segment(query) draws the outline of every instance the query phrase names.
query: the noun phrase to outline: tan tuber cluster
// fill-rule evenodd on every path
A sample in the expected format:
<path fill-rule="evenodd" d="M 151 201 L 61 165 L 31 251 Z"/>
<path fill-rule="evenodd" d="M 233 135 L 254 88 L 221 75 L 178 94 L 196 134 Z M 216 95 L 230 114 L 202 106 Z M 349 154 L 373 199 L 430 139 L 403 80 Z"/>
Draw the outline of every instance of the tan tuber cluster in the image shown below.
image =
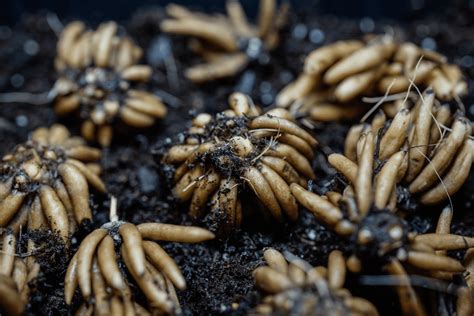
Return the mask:
<path fill-rule="evenodd" d="M 249 97 L 240 93 L 233 93 L 229 99 L 231 109 L 218 114 L 214 118 L 207 114 L 201 114 L 196 117 L 185 141 L 170 148 L 162 159 L 163 163 L 175 165 L 173 195 L 181 201 L 190 203 L 190 214 L 198 218 L 209 212 L 226 231 L 239 227 L 242 221 L 243 213 L 247 208 L 243 207 L 243 198 L 255 198 L 274 219 L 282 221 L 285 214 L 292 221 L 298 217 L 298 209 L 295 201 L 289 190 L 289 185 L 295 182 L 305 186 L 308 179 L 314 178 L 314 173 L 310 162 L 317 142 L 310 134 L 296 124 L 286 110 L 278 109 L 262 114 L 253 104 Z M 255 192 L 253 196 L 245 194 L 248 190 Z"/>
<path fill-rule="evenodd" d="M 377 316 L 378 312 L 370 302 L 362 298 L 352 296 L 344 286 L 346 275 L 346 264 L 342 253 L 336 249 L 329 254 L 328 267 L 321 266 L 313 267 L 308 263 L 297 257 L 292 256 L 289 261 L 277 250 L 271 248 L 264 251 L 264 257 L 267 265 L 259 267 L 254 270 L 253 274 L 257 286 L 268 294 L 250 315 L 313 315 L 317 316 L 332 315 L 354 315 Z"/>
<path fill-rule="evenodd" d="M 136 226 L 130 223 L 118 221 L 112 221 L 95 230 L 84 239 L 70 263 L 65 278 L 64 287 L 66 304 L 71 304 L 75 290 L 79 285 L 84 301 L 78 310 L 78 314 L 111 315 L 171 315 L 180 314 L 180 305 L 175 291 L 175 287 L 181 290 L 186 289 L 186 282 L 179 268 L 171 257 L 154 241 L 195 243 L 213 239 L 214 235 L 210 232 L 202 228 L 189 226 L 181 226 L 157 223 L 144 223 Z M 130 286 L 122 267 L 125 267 L 147 300 L 148 306 L 144 307 L 136 303 L 131 293 Z"/>
<path fill-rule="evenodd" d="M 82 138 L 70 136 L 69 132 L 64 126 L 56 124 L 49 128 L 39 128 L 33 131 L 30 140 L 23 144 L 16 146 L 12 152 L 4 156 L 0 164 L 0 229 L 5 228 L 11 229 L 16 235 L 22 227 L 26 227 L 30 230 L 49 228 L 54 232 L 59 234 L 67 245 L 70 236 L 75 230 L 76 226 L 86 220 L 92 220 L 92 215 L 89 203 L 89 184 L 101 193 L 106 191 L 105 185 L 99 177 L 100 168 L 96 163 L 101 157 L 101 151 L 87 146 Z"/>
<path fill-rule="evenodd" d="M 89 141 L 95 140 L 103 146 L 108 146 L 112 140 L 113 126 L 118 118 L 127 125 L 140 128 L 148 127 L 154 124 L 155 120 L 166 116 L 167 110 L 160 98 L 139 88 L 139 83 L 146 83 L 151 79 L 152 71 L 150 66 L 137 64 L 142 55 L 142 51 L 129 37 L 119 34 L 117 24 L 113 22 L 102 23 L 96 30 L 87 30 L 83 22 L 77 21 L 67 25 L 59 38 L 55 63 L 59 78 L 56 82 L 53 91 L 55 97 L 55 111 L 60 115 L 65 115 L 76 111 L 83 121 L 81 130 L 83 137 Z"/>
<path fill-rule="evenodd" d="M 277 10 L 277 0 L 261 0 L 257 26 L 249 23 L 242 7 L 238 0 L 227 0 L 227 16 L 217 14 L 213 15 L 189 11 L 185 8 L 174 4 L 167 7 L 167 13 L 171 18 L 163 21 L 160 28 L 165 32 L 192 37 L 196 40 L 191 43 L 191 49 L 203 59 L 204 63 L 188 68 L 185 73 L 186 77 L 195 82 L 203 82 L 233 76 L 243 70 L 251 60 L 259 59 L 263 55 L 274 49 L 279 44 L 279 31 L 285 23 L 287 7 L 283 5 Z"/>
<path fill-rule="evenodd" d="M 370 124 L 355 125 L 350 130 L 346 139 L 344 156 L 336 154 L 329 157 L 330 163 L 339 171 L 348 177 L 349 181 L 360 188 L 365 187 L 359 198 L 365 200 L 364 205 L 368 206 L 373 201 L 369 200 L 372 180 L 375 176 L 373 186 L 375 193 L 374 205 L 380 209 L 386 208 L 389 199 L 393 210 L 397 201 L 395 184 L 405 187 L 422 204 L 434 204 L 442 202 L 448 199 L 461 188 L 469 174 L 474 156 L 474 142 L 471 138 L 472 124 L 463 114 L 459 112 L 453 115 L 448 106 L 436 104 L 432 90 L 428 89 L 419 99 L 413 108 L 402 108 L 391 121 L 386 122 L 385 115 L 381 112 L 376 115 Z M 378 175 L 374 174 L 373 170 L 382 167 Z M 388 187 L 381 187 L 386 180 Z"/>
<path fill-rule="evenodd" d="M 380 113 L 375 116 L 372 123 L 356 126 L 351 129 L 346 140 L 345 155 L 333 154 L 329 156 L 329 163 L 347 179 L 347 185 L 342 192 L 329 192 L 324 196 L 317 195 L 296 184 L 291 184 L 291 190 L 296 199 L 315 215 L 317 219 L 340 235 L 350 236 L 354 242 L 354 254 L 346 263 L 352 272 L 361 272 L 366 264 L 380 262 L 388 273 L 410 282 L 404 267 L 405 263 L 420 274 L 452 282 L 455 276 L 467 270 L 460 262 L 446 255 L 446 250 L 456 250 L 474 247 L 474 238 L 450 234 L 452 210 L 449 206 L 441 214 L 436 232 L 418 235 L 410 234 L 401 218 L 396 213 L 399 199 L 397 186 L 406 187 L 422 205 L 443 202 L 461 187 L 468 175 L 472 164 L 473 144 L 470 138 L 471 124 L 463 115 L 452 116 L 450 110 L 434 104 L 434 93 L 428 89 L 412 109 L 402 109 L 391 122 L 387 122 L 384 114 Z M 411 287 L 398 286 L 397 291 L 400 297 L 402 309 L 406 313 L 413 312 L 417 315 L 427 315 L 416 293 Z M 458 313 L 467 316 L 472 307 L 472 299 L 465 293 L 467 289 L 461 286 L 458 290 Z"/>
<path fill-rule="evenodd" d="M 446 207 L 441 213 L 435 233 L 429 233 L 417 235 L 408 232 L 402 219 L 390 211 L 374 209 L 366 213 L 361 210 L 352 187 L 346 188 L 342 194 L 335 192 L 329 192 L 324 196 L 319 196 L 295 184 L 290 188 L 298 201 L 309 210 L 324 224 L 332 228 L 336 233 L 350 237 L 353 242 L 353 255 L 347 259 L 347 266 L 352 273 L 371 272 L 365 265 L 372 266 L 376 263 L 381 264 L 386 272 L 402 279 L 405 285 L 396 287 L 404 313 L 414 312 L 414 315 L 427 315 L 420 299 L 411 286 L 404 265 L 408 265 L 410 269 L 426 276 L 452 282 L 456 275 L 460 275 L 467 270 L 462 263 L 446 255 L 446 250 L 458 250 L 474 247 L 474 238 L 454 234 L 450 234 L 451 221 L 453 214 L 451 207 Z M 469 311 L 474 307 L 472 297 L 461 295 L 465 290 L 462 286 L 458 292 L 461 305 Z"/>
<path fill-rule="evenodd" d="M 316 121 L 352 120 L 362 115 L 368 107 L 361 106 L 362 97 L 401 93 L 409 90 L 411 86 L 415 85 L 421 89 L 432 87 L 437 99 L 447 101 L 456 99 L 467 94 L 467 84 L 464 80 L 460 68 L 456 65 L 448 64 L 445 57 L 433 51 L 425 50 L 412 43 L 406 42 L 400 43 L 387 36 L 372 37 L 366 41 L 350 40 L 340 41 L 318 48 L 308 55 L 306 59 L 303 72 L 296 80 L 285 87 L 277 97 L 277 106 L 288 107 L 292 105 Z"/>

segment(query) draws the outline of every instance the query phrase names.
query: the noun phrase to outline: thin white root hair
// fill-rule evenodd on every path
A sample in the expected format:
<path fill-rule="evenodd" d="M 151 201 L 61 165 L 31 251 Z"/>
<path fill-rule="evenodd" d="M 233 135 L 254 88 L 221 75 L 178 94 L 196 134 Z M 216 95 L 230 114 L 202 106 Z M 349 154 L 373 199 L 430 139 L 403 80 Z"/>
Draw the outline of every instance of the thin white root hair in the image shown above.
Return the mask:
<path fill-rule="evenodd" d="M 433 165 L 430 159 L 422 152 L 417 148 L 413 148 L 416 149 L 421 155 L 425 156 L 424 157 L 432 167 L 437 176 L 441 183 L 448 199 L 451 209 L 454 213 L 454 208 L 451 197 L 449 194 L 442 178 L 436 169 Z"/>
<path fill-rule="evenodd" d="M 369 117 L 385 102 L 390 92 L 390 91 L 396 80 L 394 78 L 388 87 L 384 95 L 368 112 L 364 115 L 360 121 L 360 123 L 364 123 L 367 119 Z"/>
<path fill-rule="evenodd" d="M 401 92 L 401 93 L 394 94 L 386 96 L 376 97 L 362 97 L 362 101 L 366 103 L 376 103 L 380 101 L 382 99 L 384 99 L 384 102 L 388 102 L 392 101 L 401 100 L 406 94 L 405 92 Z"/>

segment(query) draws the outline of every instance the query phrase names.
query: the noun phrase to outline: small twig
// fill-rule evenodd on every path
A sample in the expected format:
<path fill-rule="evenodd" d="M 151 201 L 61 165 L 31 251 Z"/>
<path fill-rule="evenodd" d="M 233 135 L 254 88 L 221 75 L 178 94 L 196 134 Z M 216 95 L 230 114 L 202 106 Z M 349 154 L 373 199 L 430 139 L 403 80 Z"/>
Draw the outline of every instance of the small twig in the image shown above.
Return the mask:
<path fill-rule="evenodd" d="M 173 90 L 177 90 L 179 87 L 179 78 L 177 72 L 177 68 L 176 63 L 171 46 L 171 40 L 167 37 L 160 37 L 158 40 L 158 44 L 160 48 L 163 52 L 163 62 L 166 70 L 166 74 L 167 80 L 170 86 Z"/>
<path fill-rule="evenodd" d="M 182 190 L 183 193 L 187 191 L 196 184 L 199 180 L 199 178 L 194 180 Z"/>
<path fill-rule="evenodd" d="M 44 105 L 50 103 L 54 98 L 54 94 L 52 94 L 50 90 L 49 92 L 45 92 L 37 94 L 25 92 L 9 92 L 0 94 L 0 103 L 26 103 L 34 105 Z"/>
<path fill-rule="evenodd" d="M 46 16 L 46 19 L 49 26 L 58 37 L 59 37 L 62 32 L 64 28 L 64 26 L 60 20 L 57 14 L 52 12 L 48 12 Z"/>
<path fill-rule="evenodd" d="M 257 133 L 262 131 L 275 132 L 279 132 L 279 129 L 269 128 L 262 128 L 260 129 L 250 130 L 249 133 Z"/>
<path fill-rule="evenodd" d="M 418 275 L 414 275 L 408 276 L 410 280 L 406 281 L 405 276 L 383 275 L 364 275 L 359 278 L 359 282 L 364 285 L 377 286 L 409 286 L 411 285 L 424 288 L 455 295 L 459 287 L 453 284 L 447 284 L 446 282 L 432 278 L 427 277 Z"/>

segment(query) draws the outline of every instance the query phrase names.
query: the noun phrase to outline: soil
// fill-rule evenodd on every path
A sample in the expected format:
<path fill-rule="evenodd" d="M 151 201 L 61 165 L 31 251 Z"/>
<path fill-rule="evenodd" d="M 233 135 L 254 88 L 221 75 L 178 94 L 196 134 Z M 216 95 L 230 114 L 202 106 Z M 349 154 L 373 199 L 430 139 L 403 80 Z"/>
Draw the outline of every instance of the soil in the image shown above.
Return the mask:
<path fill-rule="evenodd" d="M 472 81 L 474 77 L 474 26 L 468 23 L 474 18 L 474 11 L 461 7 L 454 8 L 429 17 L 418 17 L 416 22 L 376 21 L 370 29 L 360 21 L 305 13 L 293 14 L 287 27 L 283 30 L 281 44 L 267 65 L 253 64 L 243 73 L 234 78 L 196 86 L 182 78 L 183 69 L 199 60 L 187 50 L 187 41 L 182 38 L 161 34 L 157 25 L 164 15 L 161 8 L 143 8 L 122 23 L 144 50 L 144 61 L 153 66 L 155 73 L 149 87 L 151 91 L 160 95 L 169 107 L 169 114 L 165 119 L 146 131 L 120 126 L 109 149 L 105 150 L 102 161 L 104 178 L 110 193 L 118 199 L 120 218 L 135 223 L 151 221 L 190 225 L 194 222 L 187 216 L 185 208 L 172 199 L 160 166 L 156 161 L 153 153 L 158 145 L 169 141 L 190 125 L 190 119 L 198 112 L 216 113 L 227 108 L 227 96 L 236 89 L 249 94 L 254 101 L 265 108 L 272 103 L 277 92 L 298 74 L 307 53 L 319 46 L 336 40 L 363 36 L 365 31 L 376 32 L 391 31 L 397 36 L 425 46 L 432 45 L 462 67 L 470 84 L 470 95 L 464 100 L 469 116 L 474 117 L 474 94 Z M 165 248 L 181 268 L 189 287 L 179 295 L 184 315 L 244 315 L 258 303 L 262 296 L 254 286 L 251 271 L 262 263 L 263 249 L 270 246 L 282 251 L 289 251 L 314 265 L 326 264 L 328 253 L 334 249 L 351 250 L 349 243 L 318 224 L 311 214 L 303 210 L 297 223 L 278 226 L 259 223 L 247 222 L 242 229 L 228 238 L 195 245 L 175 244 L 163 244 Z M 50 89 L 55 79 L 53 64 L 57 36 L 52 30 L 44 13 L 24 16 L 14 27 L 0 26 L 0 92 L 24 91 L 34 93 L 42 93 Z M 63 280 L 68 261 L 84 236 L 90 231 L 107 221 L 109 197 L 93 193 L 94 222 L 85 224 L 74 237 L 71 249 L 67 250 L 54 238 L 46 232 L 34 232 L 29 236 L 42 244 L 46 250 L 38 259 L 43 268 L 40 276 L 32 285 L 32 297 L 26 314 L 35 315 L 66 315 L 72 312 L 63 299 Z M 73 119 L 56 117 L 50 104 L 0 103 L 0 155 L 4 154 L 15 145 L 26 140 L 29 133 L 35 128 L 61 121 L 77 134 L 79 123 Z M 322 192 L 335 184 L 335 173 L 328 166 L 325 156 L 333 152 L 341 152 L 348 123 L 316 124 L 314 133 L 321 144 L 313 163 L 318 179 L 309 185 L 314 191 Z M 354 294 L 372 299 L 383 315 L 399 315 L 398 300 L 392 288 L 359 284 L 360 276 L 349 276 L 347 286 Z M 453 232 L 474 236 L 474 217 L 471 212 L 474 200 L 474 178 L 472 174 L 463 188 L 453 199 L 455 211 Z M 409 230 L 419 232 L 432 231 L 442 205 L 429 209 L 416 208 L 408 213 L 406 219 Z M 447 311 L 452 311 L 452 297 L 424 289 L 425 296 L 437 296 Z M 453 253 L 459 257 L 463 253 Z"/>

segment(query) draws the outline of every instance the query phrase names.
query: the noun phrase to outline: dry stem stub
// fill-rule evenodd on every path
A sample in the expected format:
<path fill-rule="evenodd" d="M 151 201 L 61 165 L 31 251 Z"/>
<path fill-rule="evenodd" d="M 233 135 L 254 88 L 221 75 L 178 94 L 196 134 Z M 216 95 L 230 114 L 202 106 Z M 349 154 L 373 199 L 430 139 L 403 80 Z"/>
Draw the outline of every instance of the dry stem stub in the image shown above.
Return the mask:
<path fill-rule="evenodd" d="M 278 106 L 287 107 L 293 105 L 312 119 L 316 121 L 353 120 L 361 116 L 369 107 L 362 105 L 362 97 L 409 92 L 411 88 L 415 85 L 421 89 L 432 87 L 437 98 L 443 101 L 457 100 L 467 94 L 467 84 L 458 65 L 448 64 L 445 57 L 433 51 L 425 50 L 412 43 L 406 42 L 400 43 L 388 36 L 371 36 L 367 41 L 351 40 L 339 41 L 319 48 L 310 53 L 306 59 L 302 74 L 279 93 L 277 100 Z"/>
<path fill-rule="evenodd" d="M 54 125 L 49 128 L 37 128 L 31 135 L 30 140 L 23 144 L 16 146 L 12 152 L 4 156 L 0 166 L 0 228 L 9 228 L 17 235 L 22 227 L 26 227 L 30 230 L 47 228 L 60 235 L 67 244 L 77 225 L 86 220 L 92 220 L 92 215 L 89 202 L 89 185 L 100 192 L 105 192 L 106 188 L 99 176 L 100 168 L 96 162 L 102 157 L 100 150 L 88 147 L 83 139 L 79 137 L 71 137 L 67 129 L 61 125 Z"/>
<path fill-rule="evenodd" d="M 210 232 L 199 227 L 174 225 L 157 223 L 144 223 L 136 226 L 130 223 L 117 221 L 107 223 L 87 236 L 82 242 L 77 252 L 71 261 L 65 276 L 64 288 L 66 304 L 71 304 L 75 290 L 79 286 L 84 301 L 79 308 L 78 313 L 105 315 L 125 314 L 130 315 L 173 315 L 180 314 L 180 306 L 175 287 L 183 291 L 186 287 L 186 282 L 179 268 L 172 258 L 155 241 L 195 243 L 213 239 L 214 235 Z M 126 276 L 125 268 L 146 299 L 146 306 L 139 305 L 135 300 L 134 295 Z"/>
<path fill-rule="evenodd" d="M 265 65 L 270 57 L 269 52 L 279 44 L 279 31 L 284 25 L 288 8 L 285 4 L 278 9 L 276 0 L 261 0 L 258 18 L 258 25 L 250 24 L 240 3 L 236 0 L 227 0 L 227 16 L 219 14 L 209 15 L 198 12 L 192 12 L 181 6 L 173 4 L 167 7 L 167 12 L 170 17 L 161 23 L 161 29 L 165 32 L 192 37 L 195 41 L 190 45 L 192 50 L 203 59 L 204 63 L 188 68 L 185 73 L 186 77 L 195 82 L 203 82 L 226 77 L 232 77 L 247 67 L 252 60 Z"/>
<path fill-rule="evenodd" d="M 336 249 L 329 254 L 328 266 L 313 267 L 308 263 L 297 257 L 293 256 L 288 260 L 277 250 L 271 248 L 264 251 L 266 265 L 258 267 L 253 273 L 257 287 L 267 294 L 251 314 L 252 315 L 359 315 L 374 316 L 378 315 L 376 308 L 368 300 L 358 297 L 354 297 L 344 286 L 346 274 L 346 267 L 344 258 L 341 252 Z"/>
<path fill-rule="evenodd" d="M 55 64 L 59 77 L 53 89 L 53 93 L 56 97 L 55 102 L 55 111 L 60 115 L 66 115 L 72 113 L 77 113 L 82 121 L 82 135 L 89 141 L 95 140 L 103 146 L 108 146 L 112 140 L 113 126 L 118 118 L 127 125 L 139 128 L 144 128 L 153 125 L 156 119 L 163 118 L 168 110 L 157 96 L 140 88 L 151 79 L 152 71 L 150 66 L 137 64 L 142 55 L 142 50 L 128 37 L 119 33 L 118 25 L 114 22 L 102 23 L 95 31 L 87 30 L 82 22 L 76 21 L 67 25 L 61 34 L 58 43 Z"/>
<path fill-rule="evenodd" d="M 257 209 L 259 203 L 266 216 L 282 221 L 286 217 L 294 221 L 298 216 L 297 204 L 289 191 L 289 185 L 294 182 L 305 186 L 308 179 L 315 178 L 311 163 L 317 141 L 307 132 L 296 124 L 286 110 L 279 109 L 271 110 L 264 114 L 256 108 L 249 97 L 240 93 L 234 93 L 229 97 L 230 109 L 213 117 L 208 114 L 200 114 L 193 121 L 193 125 L 185 135 L 184 141 L 170 147 L 161 159 L 162 163 L 175 167 L 173 178 L 173 195 L 182 202 L 190 202 L 189 210 L 191 215 L 197 217 L 207 216 L 216 229 L 222 228 L 222 232 L 227 233 L 231 230 L 240 226 L 245 212 Z M 257 201 L 247 208 L 243 204 L 251 201 Z"/>

